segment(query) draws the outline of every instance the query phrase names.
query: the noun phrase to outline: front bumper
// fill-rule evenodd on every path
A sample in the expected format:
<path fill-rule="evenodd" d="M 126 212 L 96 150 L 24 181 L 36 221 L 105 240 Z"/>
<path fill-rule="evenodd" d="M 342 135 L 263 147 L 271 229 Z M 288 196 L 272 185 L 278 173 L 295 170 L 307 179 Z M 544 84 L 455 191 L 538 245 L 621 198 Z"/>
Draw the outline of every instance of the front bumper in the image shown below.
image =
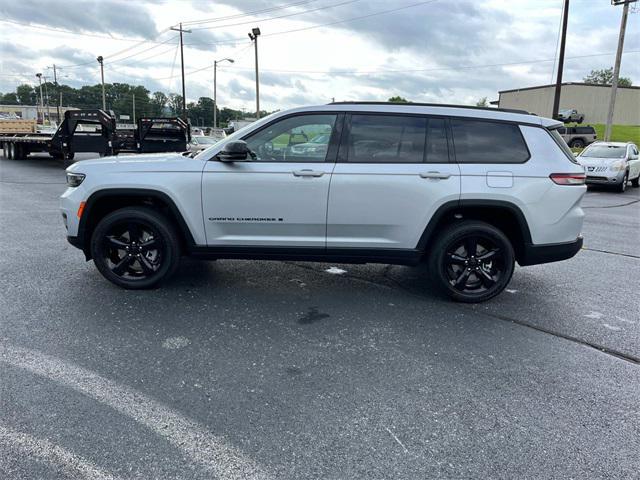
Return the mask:
<path fill-rule="evenodd" d="M 586 184 L 611 185 L 620 184 L 624 177 L 625 171 L 615 172 L 603 171 L 605 172 L 590 172 L 586 171 Z"/>
<path fill-rule="evenodd" d="M 583 245 L 583 237 L 579 236 L 575 241 L 571 242 L 539 245 L 530 244 L 526 244 L 518 262 L 522 266 L 526 266 L 554 262 L 569 259 L 576 255 Z"/>

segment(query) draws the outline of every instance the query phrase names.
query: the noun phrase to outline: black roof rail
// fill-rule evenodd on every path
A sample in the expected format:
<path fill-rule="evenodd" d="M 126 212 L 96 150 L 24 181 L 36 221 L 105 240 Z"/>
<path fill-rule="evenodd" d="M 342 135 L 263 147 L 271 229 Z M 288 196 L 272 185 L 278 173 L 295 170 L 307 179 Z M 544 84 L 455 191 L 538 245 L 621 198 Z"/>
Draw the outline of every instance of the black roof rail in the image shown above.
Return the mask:
<path fill-rule="evenodd" d="M 524 110 L 515 109 L 499 108 L 464 105 L 449 104 L 427 103 L 422 103 L 412 102 L 402 103 L 378 101 L 341 101 L 337 102 L 330 102 L 329 105 L 385 105 L 408 106 L 444 107 L 447 108 L 460 108 L 482 110 L 505 112 L 531 115 L 531 113 Z"/>

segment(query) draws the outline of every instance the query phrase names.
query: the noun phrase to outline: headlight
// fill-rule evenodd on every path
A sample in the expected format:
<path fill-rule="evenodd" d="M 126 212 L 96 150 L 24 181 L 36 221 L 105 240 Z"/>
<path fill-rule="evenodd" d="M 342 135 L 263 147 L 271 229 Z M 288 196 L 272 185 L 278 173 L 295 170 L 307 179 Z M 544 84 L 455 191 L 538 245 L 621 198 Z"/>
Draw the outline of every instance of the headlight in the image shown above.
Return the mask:
<path fill-rule="evenodd" d="M 625 163 L 622 161 L 616 161 L 610 165 L 610 170 L 615 171 L 621 171 L 625 169 Z"/>
<path fill-rule="evenodd" d="M 66 176 L 67 183 L 69 187 L 77 187 L 82 183 L 85 178 L 85 174 L 79 173 L 67 173 Z"/>

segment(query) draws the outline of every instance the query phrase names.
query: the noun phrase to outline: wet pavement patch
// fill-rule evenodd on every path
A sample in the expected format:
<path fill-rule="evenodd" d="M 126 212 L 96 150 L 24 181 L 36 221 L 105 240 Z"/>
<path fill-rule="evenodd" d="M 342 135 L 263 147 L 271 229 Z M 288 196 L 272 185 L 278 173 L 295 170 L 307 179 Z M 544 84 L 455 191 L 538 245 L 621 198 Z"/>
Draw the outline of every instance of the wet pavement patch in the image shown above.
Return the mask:
<path fill-rule="evenodd" d="M 330 315 L 325 313 L 319 312 L 317 307 L 310 307 L 308 312 L 298 319 L 298 324 L 311 324 L 323 319 L 330 317 Z"/>

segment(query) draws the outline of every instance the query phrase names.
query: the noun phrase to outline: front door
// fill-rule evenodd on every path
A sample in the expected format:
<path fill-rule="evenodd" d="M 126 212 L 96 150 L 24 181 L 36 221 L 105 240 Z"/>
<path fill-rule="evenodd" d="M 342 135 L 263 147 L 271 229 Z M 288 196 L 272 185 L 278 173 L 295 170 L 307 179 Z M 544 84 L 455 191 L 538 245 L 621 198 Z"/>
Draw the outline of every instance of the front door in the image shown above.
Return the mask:
<path fill-rule="evenodd" d="M 341 143 L 338 161 L 331 182 L 327 224 L 327 248 L 396 249 L 412 250 L 416 248 L 429 220 L 440 206 L 449 201 L 458 201 L 460 193 L 460 178 L 458 165 L 449 161 L 447 119 L 421 116 L 364 113 L 350 115 L 345 120 L 345 132 Z"/>
<path fill-rule="evenodd" d="M 229 163 L 211 159 L 203 171 L 202 190 L 204 220 L 208 246 L 319 247 L 324 248 L 326 241 L 326 221 L 329 186 L 337 149 L 335 142 L 338 127 L 337 114 L 314 114 L 306 113 L 277 119 L 258 130 L 243 137 L 251 152 L 251 158 L 246 161 Z"/>

